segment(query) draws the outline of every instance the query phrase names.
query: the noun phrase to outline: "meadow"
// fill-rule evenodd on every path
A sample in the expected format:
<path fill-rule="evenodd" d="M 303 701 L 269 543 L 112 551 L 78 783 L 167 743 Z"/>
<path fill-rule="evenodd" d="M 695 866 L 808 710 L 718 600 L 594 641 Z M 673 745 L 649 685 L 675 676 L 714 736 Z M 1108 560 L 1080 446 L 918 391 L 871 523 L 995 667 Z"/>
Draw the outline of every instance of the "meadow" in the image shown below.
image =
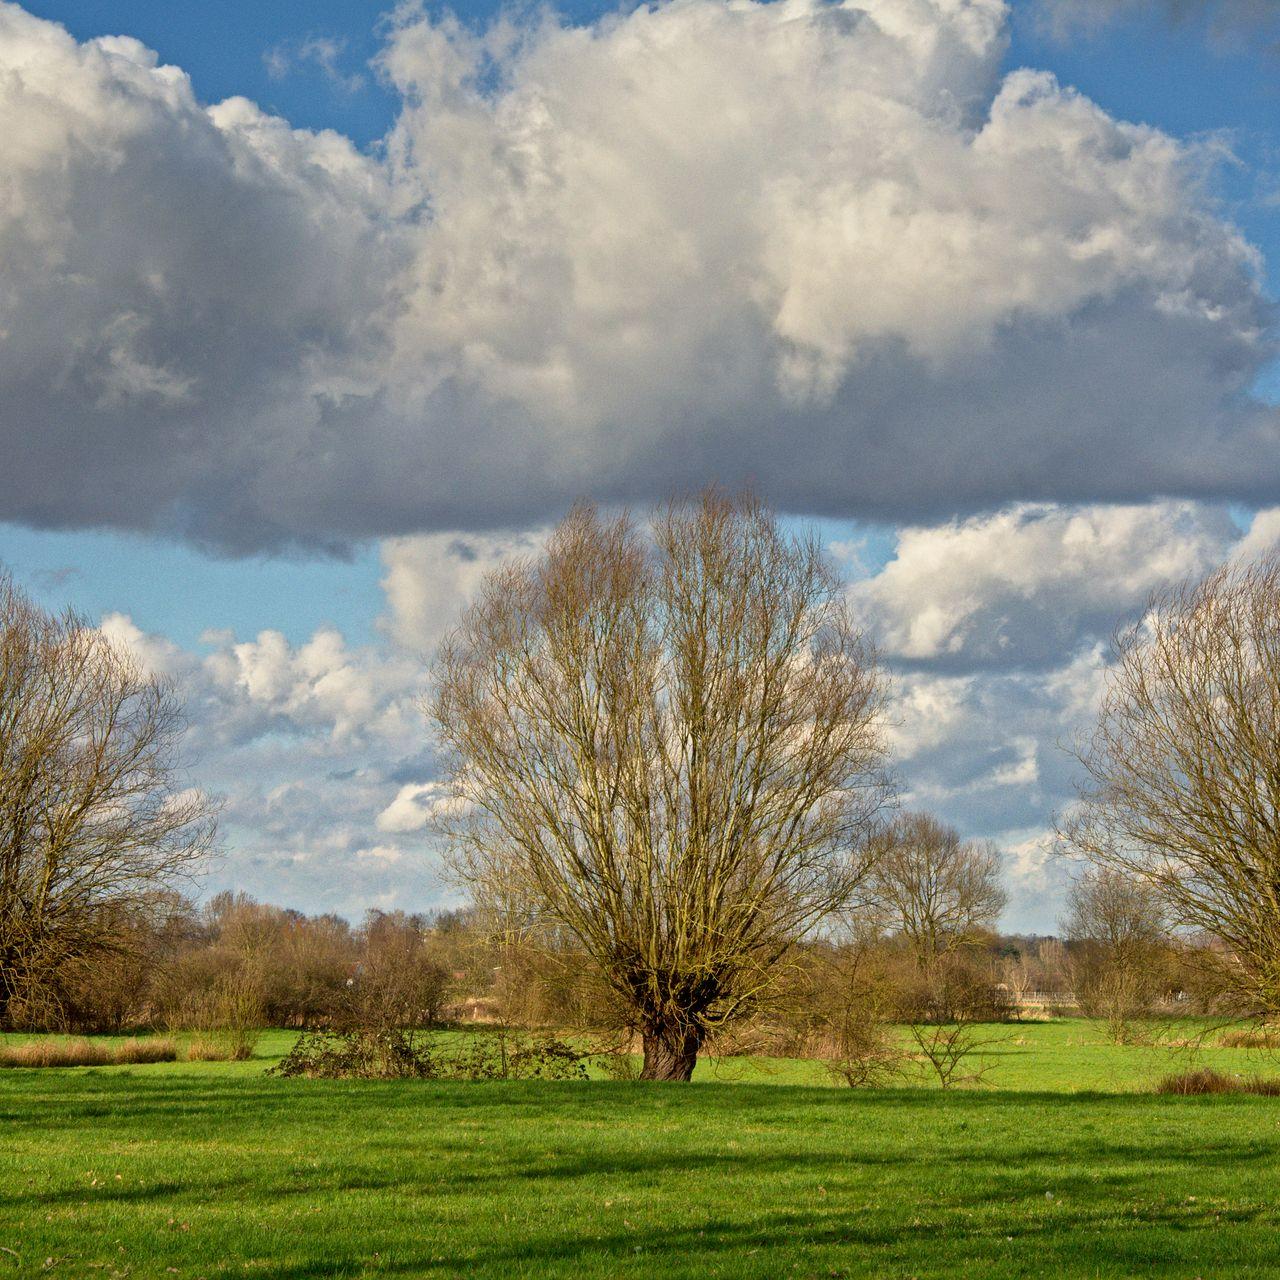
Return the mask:
<path fill-rule="evenodd" d="M 1112 1046 L 1094 1023 L 1066 1020 L 993 1028 L 984 1087 L 943 1092 L 926 1086 L 862 1091 L 831 1087 L 820 1064 L 788 1060 L 704 1062 L 693 1087 L 608 1081 L 451 1083 L 283 1080 L 264 1073 L 292 1041 L 291 1033 L 268 1032 L 251 1061 L 0 1070 L 0 1275 L 357 1277 L 372 1276 L 1167 1276 L 1280 1275 L 1280 1100 L 1250 1096 L 1172 1097 L 1151 1093 L 1156 1078 L 1189 1062 L 1189 1047 Z M 1264 1052 L 1208 1047 L 1194 1061 L 1226 1071 L 1280 1073 L 1280 1062 Z"/>

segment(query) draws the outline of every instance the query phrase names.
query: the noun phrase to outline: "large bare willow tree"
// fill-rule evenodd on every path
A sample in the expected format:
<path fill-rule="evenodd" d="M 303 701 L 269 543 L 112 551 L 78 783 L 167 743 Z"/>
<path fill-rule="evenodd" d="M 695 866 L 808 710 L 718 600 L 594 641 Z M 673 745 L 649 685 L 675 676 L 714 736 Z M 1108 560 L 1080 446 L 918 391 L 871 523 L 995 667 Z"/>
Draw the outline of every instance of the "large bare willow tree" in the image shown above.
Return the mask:
<path fill-rule="evenodd" d="M 1097 867 L 1135 877 L 1156 890 L 1174 926 L 1214 936 L 1230 957 L 1221 970 L 1240 1010 L 1263 1015 L 1280 1014 L 1280 559 L 1226 566 L 1198 583 L 1187 584 L 1156 597 L 1139 623 L 1120 633 L 1094 736 L 1078 754 L 1086 775 L 1078 810 L 1062 827 L 1066 847 Z"/>
<path fill-rule="evenodd" d="M 852 623 L 840 585 L 815 541 L 789 536 L 758 501 L 710 493 L 659 511 L 647 529 L 581 505 L 557 529 L 541 558 L 495 571 L 438 656 L 432 713 L 453 760 L 450 829 L 457 867 L 478 898 L 521 914 L 532 929 L 574 938 L 598 966 L 643 1042 L 645 1079 L 688 1080 L 707 1034 L 758 1007 L 790 947 L 854 895 L 864 875 L 864 839 L 886 795 L 878 721 L 883 689 L 874 659 Z"/>
<path fill-rule="evenodd" d="M 214 836 L 213 808 L 205 795 L 181 785 L 175 758 L 184 722 L 170 684 L 148 673 L 100 631 L 75 613 L 51 614 L 39 608 L 6 577 L 0 575 L 0 1022 L 57 1020 L 61 978 L 71 966 L 121 946 L 127 924 L 167 907 L 174 882 L 203 858 Z"/>

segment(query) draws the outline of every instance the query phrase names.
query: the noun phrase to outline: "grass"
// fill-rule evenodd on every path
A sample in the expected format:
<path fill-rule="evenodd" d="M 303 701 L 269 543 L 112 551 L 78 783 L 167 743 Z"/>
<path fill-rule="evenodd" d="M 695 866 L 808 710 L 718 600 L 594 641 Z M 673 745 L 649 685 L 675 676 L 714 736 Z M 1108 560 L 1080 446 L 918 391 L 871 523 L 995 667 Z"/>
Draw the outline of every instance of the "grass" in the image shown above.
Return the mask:
<path fill-rule="evenodd" d="M 1220 1035 L 1219 1042 L 1225 1048 L 1245 1048 L 1274 1050 L 1280 1048 L 1280 1032 L 1273 1028 L 1248 1027 L 1228 1030 Z"/>
<path fill-rule="evenodd" d="M 1088 1023 L 1066 1022 L 1013 1028 L 990 1079 L 998 1088 L 949 1092 L 918 1088 L 863 1092 L 793 1083 L 817 1064 L 753 1062 L 719 1067 L 723 1087 L 650 1086 L 620 1082 L 479 1084 L 337 1082 L 269 1079 L 262 1070 L 292 1042 L 291 1033 L 265 1033 L 254 1061 L 0 1072 L 0 1275 L 271 1277 L 607 1277 L 1280 1275 L 1280 1100 L 1246 1095 L 1160 1096 L 1151 1091 L 1172 1058 L 1169 1051 L 1110 1046 Z M 1267 1055 L 1213 1047 L 1199 1058 L 1240 1074 L 1266 1064 Z M 1111 1092 L 1071 1090 L 1102 1076 Z"/>
<path fill-rule="evenodd" d="M 1208 1068 L 1197 1068 L 1163 1077 L 1157 1084 L 1155 1091 L 1160 1094 L 1195 1095 L 1222 1094 L 1251 1094 L 1274 1097 L 1280 1096 L 1280 1077 L 1274 1076 L 1227 1074 Z"/>
<path fill-rule="evenodd" d="M 159 1037 L 93 1038 L 33 1037 L 8 1044 L 0 1044 L 0 1067 L 21 1068 L 59 1068 L 113 1065 L 135 1065 L 175 1061 L 178 1052 L 172 1039 Z"/>

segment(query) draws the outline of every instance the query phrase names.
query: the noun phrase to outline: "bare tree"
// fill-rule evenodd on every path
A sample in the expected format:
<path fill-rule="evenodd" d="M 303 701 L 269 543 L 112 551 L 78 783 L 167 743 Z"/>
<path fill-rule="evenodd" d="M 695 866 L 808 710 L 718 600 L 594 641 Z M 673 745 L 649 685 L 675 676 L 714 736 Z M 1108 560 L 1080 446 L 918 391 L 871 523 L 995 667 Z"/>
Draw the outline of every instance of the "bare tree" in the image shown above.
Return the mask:
<path fill-rule="evenodd" d="M 183 721 L 170 685 L 140 669 L 135 661 L 77 614 L 52 615 L 40 609 L 7 578 L 0 578 L 0 1021 L 58 1016 L 58 973 L 70 963 L 123 945 L 122 918 L 135 921 L 164 911 L 173 900 L 165 891 L 202 859 L 213 840 L 214 822 L 208 798 L 180 784 L 175 762 Z"/>
<path fill-rule="evenodd" d="M 988 1042 L 977 1026 L 996 1015 L 999 998 L 990 964 L 983 965 L 978 943 L 997 920 L 1008 898 L 1001 884 L 1001 863 L 998 849 L 989 842 L 962 841 L 957 831 L 925 812 L 906 812 L 899 815 L 871 841 L 869 890 L 884 923 L 905 942 L 913 962 L 897 981 L 898 1016 L 907 1023 L 920 1063 L 933 1072 L 942 1087 L 978 1080 L 987 1068 L 969 1066 L 969 1059 Z"/>
<path fill-rule="evenodd" d="M 542 559 L 495 571 L 437 659 L 433 714 L 454 760 L 450 829 L 457 868 L 479 899 L 519 915 L 523 928 L 567 931 L 599 967 L 643 1039 L 645 1078 L 687 1080 L 707 1034 L 757 1009 L 789 947 L 853 896 L 865 872 L 859 850 L 885 794 L 878 720 L 883 690 L 873 657 L 853 626 L 841 587 L 815 540 L 790 537 L 758 502 L 706 493 L 694 502 L 672 504 L 654 517 L 648 538 L 626 515 L 607 521 L 588 505 L 576 508 L 556 531 Z"/>
<path fill-rule="evenodd" d="M 1069 962 L 1075 996 L 1085 1014 L 1106 1019 L 1111 1036 L 1119 1043 L 1133 1039 L 1134 1020 L 1149 1012 L 1164 980 L 1169 952 L 1163 902 L 1149 882 L 1105 866 L 1085 873 L 1072 884 L 1067 896 L 1067 912 L 1061 928 L 1072 945 Z"/>
<path fill-rule="evenodd" d="M 1095 733 L 1077 754 L 1086 775 L 1077 810 L 1063 823 L 1060 834 L 1067 849 L 1095 865 L 1138 877 L 1160 894 L 1174 926 L 1219 938 L 1232 957 L 1224 972 L 1240 1011 L 1264 1015 L 1280 1012 L 1280 560 L 1274 557 L 1254 564 L 1225 566 L 1197 584 L 1187 584 L 1154 598 L 1141 621 L 1119 634 Z"/>
<path fill-rule="evenodd" d="M 957 831 L 927 813 L 909 812 L 900 814 L 872 840 L 870 890 L 889 927 L 899 930 L 924 968 L 972 937 L 977 931 L 993 927 L 1008 902 L 1002 883 L 999 850 L 989 842 L 962 841 Z"/>

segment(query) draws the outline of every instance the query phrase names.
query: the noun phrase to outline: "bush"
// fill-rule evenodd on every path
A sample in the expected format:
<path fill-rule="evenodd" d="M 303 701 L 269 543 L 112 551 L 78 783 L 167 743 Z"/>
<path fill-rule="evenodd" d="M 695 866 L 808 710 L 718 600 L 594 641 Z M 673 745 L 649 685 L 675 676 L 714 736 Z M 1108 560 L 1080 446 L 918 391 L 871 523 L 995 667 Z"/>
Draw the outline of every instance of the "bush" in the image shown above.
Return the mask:
<path fill-rule="evenodd" d="M 558 1039 L 504 1031 L 466 1036 L 466 1043 L 419 1040 L 411 1031 L 362 1028 L 340 1032 L 304 1032 L 281 1062 L 268 1073 L 282 1076 L 333 1079 L 390 1079 L 407 1078 L 456 1080 L 555 1079 L 586 1079 L 585 1055 Z"/>
<path fill-rule="evenodd" d="M 260 983 L 253 974 L 242 971 L 222 974 L 211 988 L 192 994 L 176 1023 L 198 1033 L 192 1043 L 199 1046 L 200 1059 L 191 1059 L 191 1046 L 188 1050 L 189 1060 L 228 1060 L 241 1061 L 250 1059 L 259 1040 L 263 1014 Z"/>
<path fill-rule="evenodd" d="M 1157 1083 L 1155 1091 L 1160 1094 L 1184 1095 L 1237 1094 L 1245 1093 L 1266 1096 L 1280 1096 L 1280 1078 L 1270 1078 L 1257 1076 L 1245 1077 L 1224 1074 L 1209 1068 L 1200 1068 L 1166 1076 Z"/>
<path fill-rule="evenodd" d="M 438 1078 L 439 1073 L 435 1061 L 427 1047 L 416 1044 L 412 1034 L 401 1030 L 366 1029 L 340 1032 L 303 1032 L 282 1061 L 267 1072 L 285 1077 L 302 1077 L 328 1079 L 351 1079 Z"/>

